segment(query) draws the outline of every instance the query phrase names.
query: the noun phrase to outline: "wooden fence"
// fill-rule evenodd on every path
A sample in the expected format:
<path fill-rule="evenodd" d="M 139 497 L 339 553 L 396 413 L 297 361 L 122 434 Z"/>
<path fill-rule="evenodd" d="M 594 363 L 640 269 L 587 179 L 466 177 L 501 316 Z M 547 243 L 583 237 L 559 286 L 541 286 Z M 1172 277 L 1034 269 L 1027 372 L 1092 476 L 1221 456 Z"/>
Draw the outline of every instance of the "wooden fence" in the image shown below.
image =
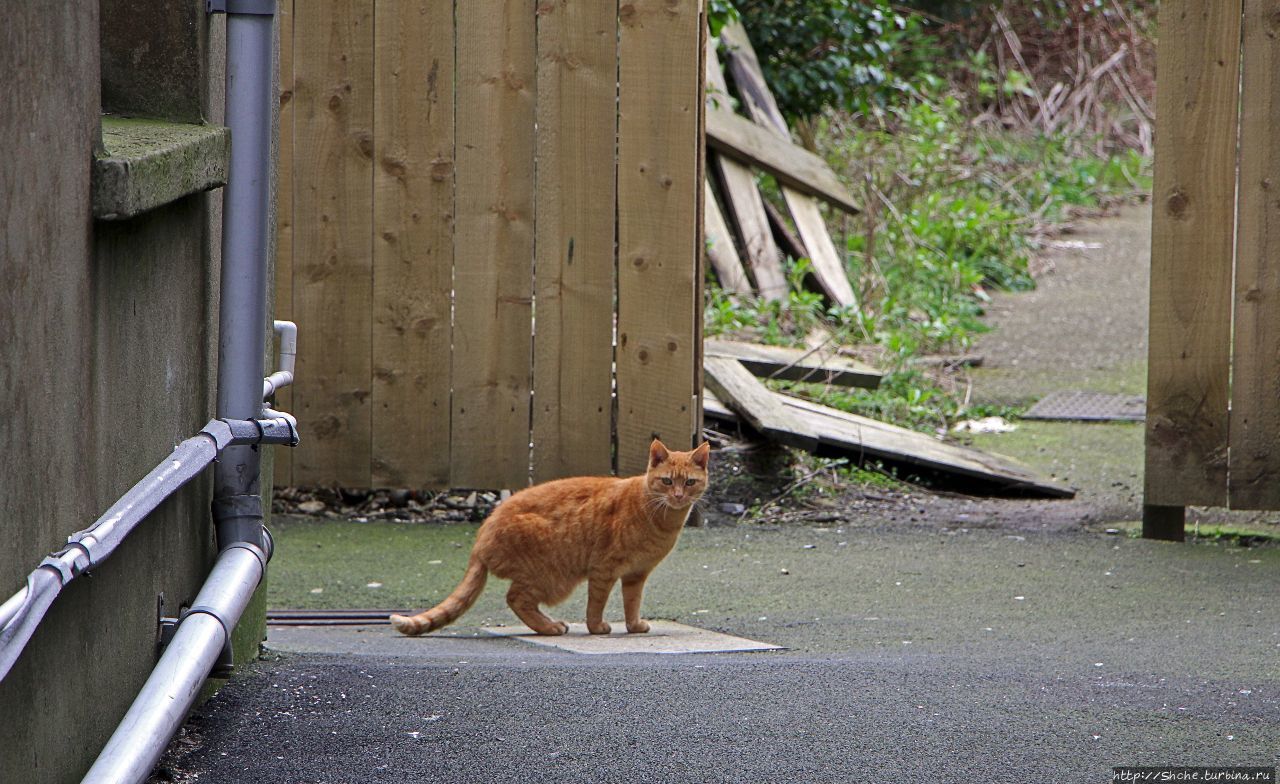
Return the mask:
<path fill-rule="evenodd" d="M 515 488 L 557 476 L 642 471 L 652 436 L 685 448 L 699 431 L 701 411 L 702 0 L 471 0 L 350 0 L 316 3 L 282 0 L 281 37 L 282 98 L 277 315 L 299 323 L 298 382 L 283 405 L 302 422 L 303 444 L 276 469 L 276 485 Z"/>
<path fill-rule="evenodd" d="M 1280 96 L 1280 19 L 1268 0 L 1164 0 L 1161 6 L 1158 57 L 1158 117 L 1154 193 L 1144 534 L 1181 539 L 1185 505 L 1201 505 L 1248 509 L 1280 509 L 1280 307 Z"/>

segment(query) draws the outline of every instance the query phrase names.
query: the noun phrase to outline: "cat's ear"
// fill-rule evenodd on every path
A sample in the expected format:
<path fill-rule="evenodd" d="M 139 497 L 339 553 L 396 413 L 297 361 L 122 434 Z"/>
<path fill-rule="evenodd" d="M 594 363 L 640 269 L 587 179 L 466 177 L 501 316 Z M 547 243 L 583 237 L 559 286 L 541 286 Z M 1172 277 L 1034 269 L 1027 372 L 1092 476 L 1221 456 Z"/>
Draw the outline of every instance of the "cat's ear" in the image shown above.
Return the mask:
<path fill-rule="evenodd" d="M 669 458 L 670 452 L 661 441 L 655 438 L 650 447 L 649 454 L 649 467 L 652 468 L 661 464 Z"/>
<path fill-rule="evenodd" d="M 697 466 L 703 470 L 707 469 L 709 461 L 709 453 L 710 443 L 704 441 L 691 453 L 691 459 Z"/>

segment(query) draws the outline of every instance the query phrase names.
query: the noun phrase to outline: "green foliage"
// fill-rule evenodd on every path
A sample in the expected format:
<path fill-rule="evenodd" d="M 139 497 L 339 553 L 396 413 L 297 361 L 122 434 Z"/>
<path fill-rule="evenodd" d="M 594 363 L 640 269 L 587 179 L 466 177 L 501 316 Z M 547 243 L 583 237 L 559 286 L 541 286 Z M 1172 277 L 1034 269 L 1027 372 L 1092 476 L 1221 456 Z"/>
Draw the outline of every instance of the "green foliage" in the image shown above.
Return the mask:
<path fill-rule="evenodd" d="M 829 114 L 818 130 L 819 145 L 866 209 L 851 222 L 845 241 L 851 280 L 855 281 L 860 308 L 828 308 L 821 297 L 804 286 L 809 263 L 803 259 L 789 263 L 790 292 L 786 300 L 773 303 L 731 297 L 712 285 L 706 317 L 707 334 L 745 334 L 771 344 L 796 345 L 815 327 L 822 326 L 842 345 L 875 345 L 879 351 L 876 361 L 890 371 L 876 392 L 800 386 L 802 393 L 836 407 L 927 431 L 946 429 L 955 419 L 1009 412 L 977 410 L 962 404 L 956 381 L 915 368 L 910 362 L 920 355 L 963 352 L 985 328 L 980 319 L 991 289 L 1025 289 L 1034 286 L 1027 267 L 1044 226 L 1070 219 L 1079 209 L 1092 210 L 1151 186 L 1146 161 L 1133 151 L 1101 158 L 1078 140 L 976 129 L 961 115 L 961 102 L 949 94 L 920 91 L 867 119 Z M 766 196 L 775 189 L 764 180 Z"/>
<path fill-rule="evenodd" d="M 846 250 L 846 266 L 857 295 L 857 308 L 829 308 L 808 279 L 807 259 L 789 261 L 790 294 L 780 303 L 732 297 L 710 284 L 706 334 L 728 333 L 778 345 L 798 345 L 817 327 L 831 334 L 833 344 L 862 347 L 868 358 L 888 371 L 879 390 L 848 390 L 778 382 L 792 391 L 847 410 L 926 431 L 946 430 L 957 419 L 1015 412 L 966 406 L 964 375 L 914 363 L 922 355 L 963 353 L 985 328 L 981 320 L 991 289 L 1018 290 L 1034 286 L 1028 267 L 1042 236 L 1055 225 L 1150 189 L 1149 160 L 1115 141 L 1059 131 L 1046 135 L 1029 124 L 1010 129 L 986 115 L 985 123 L 972 117 L 986 104 L 1024 100 L 1038 89 L 1032 76 L 1008 60 L 996 65 L 984 48 L 944 46 L 945 37 L 916 13 L 883 0 L 710 0 L 713 32 L 740 14 L 785 115 L 803 121 L 800 134 L 835 168 L 864 209 L 832 235 Z M 921 2 L 907 4 L 982 31 L 990 28 L 982 19 L 996 6 L 989 2 Z M 1098 17 L 1090 9 L 1053 0 L 1041 0 L 1016 10 L 1055 28 Z M 761 177 L 762 192 L 781 207 L 780 193 L 771 178 Z M 944 50 L 961 52 L 951 61 L 939 55 Z M 1125 7 L 1149 0 L 1121 0 Z"/>
<path fill-rule="evenodd" d="M 783 114 L 792 120 L 807 120 L 830 108 L 852 111 L 890 102 L 893 95 L 907 88 L 910 81 L 927 71 L 934 55 L 930 37 L 924 36 L 921 16 L 899 14 L 888 0 L 739 0 L 731 6 L 726 0 L 712 0 L 713 31 L 732 17 L 734 6 L 750 35 L 767 80 Z"/>

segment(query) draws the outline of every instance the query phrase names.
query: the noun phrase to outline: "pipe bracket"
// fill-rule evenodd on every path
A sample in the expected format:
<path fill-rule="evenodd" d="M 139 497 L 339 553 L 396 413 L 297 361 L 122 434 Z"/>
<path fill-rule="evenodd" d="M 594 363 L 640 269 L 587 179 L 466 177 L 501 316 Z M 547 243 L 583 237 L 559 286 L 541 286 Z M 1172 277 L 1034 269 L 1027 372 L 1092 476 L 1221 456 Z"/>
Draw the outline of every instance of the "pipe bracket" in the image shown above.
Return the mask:
<path fill-rule="evenodd" d="M 295 446 L 299 443 L 299 436 L 293 423 L 283 416 L 269 419 L 245 420 L 225 418 L 216 421 L 223 423 L 229 429 L 230 439 L 226 444 L 236 445 L 277 444 Z"/>
<path fill-rule="evenodd" d="M 272 16 L 276 15 L 276 0 L 206 0 L 206 13 L 211 14 L 219 13 L 249 15 L 259 15 Z"/>
<path fill-rule="evenodd" d="M 47 568 L 58 573 L 64 586 L 87 569 L 92 565 L 92 558 L 86 547 L 74 541 L 66 547 L 46 557 L 41 563 L 39 568 Z"/>
<path fill-rule="evenodd" d="M 217 521 L 238 518 L 254 518 L 260 520 L 264 517 L 261 497 L 255 494 L 243 494 L 239 495 L 216 497 L 211 504 L 213 518 Z"/>

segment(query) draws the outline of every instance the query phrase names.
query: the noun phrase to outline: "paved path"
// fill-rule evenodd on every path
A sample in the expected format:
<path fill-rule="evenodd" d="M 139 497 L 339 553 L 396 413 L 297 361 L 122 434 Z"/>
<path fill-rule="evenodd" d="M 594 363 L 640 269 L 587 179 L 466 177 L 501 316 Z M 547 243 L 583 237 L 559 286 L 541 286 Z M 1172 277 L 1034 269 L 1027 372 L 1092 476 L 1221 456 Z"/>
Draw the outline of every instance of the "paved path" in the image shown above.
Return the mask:
<path fill-rule="evenodd" d="M 331 630 L 289 637 L 291 653 L 277 654 L 222 690 L 189 725 L 201 743 L 171 764 L 205 782 L 583 782 L 1108 781 L 1112 765 L 1280 763 L 1280 607 L 1273 599 L 1280 574 L 1280 549 L 1173 545 L 1084 532 L 1011 533 L 999 528 L 880 527 L 866 521 L 824 530 L 705 529 L 689 531 L 655 577 L 647 605 L 663 617 L 786 646 L 785 653 L 582 656 L 486 636 L 465 625 L 450 636 L 378 643 L 384 631 Z M 494 585 L 466 623 L 510 622 Z M 583 606 L 579 595 L 562 612 L 573 621 Z M 444 552 L 447 567 L 461 567 L 460 558 Z M 290 535 L 281 549 L 305 542 Z"/>

